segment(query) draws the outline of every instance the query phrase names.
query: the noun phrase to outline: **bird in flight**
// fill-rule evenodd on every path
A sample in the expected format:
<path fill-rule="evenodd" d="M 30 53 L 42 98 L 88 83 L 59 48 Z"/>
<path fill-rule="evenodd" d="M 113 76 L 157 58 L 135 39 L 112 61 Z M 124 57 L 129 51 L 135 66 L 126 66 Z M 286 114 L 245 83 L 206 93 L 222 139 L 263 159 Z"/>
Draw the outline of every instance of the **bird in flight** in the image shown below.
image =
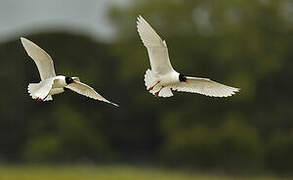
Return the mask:
<path fill-rule="evenodd" d="M 147 49 L 151 67 L 151 70 L 147 69 L 144 77 L 145 85 L 148 91 L 157 97 L 169 97 L 173 96 L 172 90 L 195 93 L 213 97 L 226 97 L 231 96 L 241 89 L 228 86 L 211 80 L 207 78 L 192 77 L 186 76 L 182 74 L 175 71 L 172 66 L 169 57 L 167 45 L 165 41 L 160 38 L 160 37 L 151 26 L 140 14 L 137 18 L 137 29 L 140 37 L 144 45 Z"/>
<path fill-rule="evenodd" d="M 115 106 L 119 106 L 118 105 L 109 101 L 96 92 L 93 88 L 81 82 L 78 77 L 69 77 L 62 75 L 56 76 L 54 65 L 52 58 L 42 49 L 37 45 L 31 41 L 25 38 L 21 37 L 20 39 L 23 46 L 27 53 L 34 61 L 37 66 L 40 75 L 41 81 L 38 83 L 30 83 L 28 86 L 28 91 L 31 97 L 37 101 L 36 102 L 53 100 L 52 95 L 63 93 L 67 89 L 71 90 L 80 94 L 91 98 L 109 103 Z"/>

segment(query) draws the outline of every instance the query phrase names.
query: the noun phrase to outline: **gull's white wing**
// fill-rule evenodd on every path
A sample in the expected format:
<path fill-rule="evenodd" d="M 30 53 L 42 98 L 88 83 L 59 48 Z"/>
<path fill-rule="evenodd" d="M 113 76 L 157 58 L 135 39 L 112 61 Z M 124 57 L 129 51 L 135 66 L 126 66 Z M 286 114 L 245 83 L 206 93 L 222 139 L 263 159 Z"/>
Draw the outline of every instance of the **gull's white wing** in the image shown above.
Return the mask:
<path fill-rule="evenodd" d="M 208 96 L 215 97 L 226 97 L 231 96 L 240 90 L 241 89 L 232 87 L 222 84 L 219 83 L 206 78 L 187 77 L 187 82 L 180 82 L 175 85 L 172 86 L 172 90 L 182 91 L 187 92 L 197 93 Z"/>
<path fill-rule="evenodd" d="M 39 83 L 30 83 L 28 86 L 28 91 L 30 95 L 34 99 L 39 98 L 43 100 L 47 97 L 51 89 L 54 82 L 55 78 L 49 78 L 44 80 Z M 48 101 L 50 99 L 49 97 Z"/>
<path fill-rule="evenodd" d="M 142 16 L 137 17 L 137 29 L 141 39 L 144 45 L 147 49 L 150 61 L 150 63 L 152 70 L 153 71 L 158 74 L 166 74 L 171 71 L 173 71 L 172 65 L 171 65 L 168 53 L 166 42 L 161 39 L 160 37 Z"/>
<path fill-rule="evenodd" d="M 55 77 L 56 76 L 54 68 L 54 64 L 52 58 L 42 49 L 40 47 L 29 40 L 25 38 L 21 37 L 21 41 L 28 55 L 33 59 L 36 64 L 40 74 L 41 80 L 44 80 L 51 77 Z"/>
<path fill-rule="evenodd" d="M 93 88 L 83 83 L 78 81 L 74 81 L 74 83 L 72 83 L 66 86 L 66 88 L 67 88 L 82 95 L 92 98 L 96 100 L 98 100 L 106 102 L 116 106 L 119 107 L 118 105 L 109 101 L 96 92 Z"/>

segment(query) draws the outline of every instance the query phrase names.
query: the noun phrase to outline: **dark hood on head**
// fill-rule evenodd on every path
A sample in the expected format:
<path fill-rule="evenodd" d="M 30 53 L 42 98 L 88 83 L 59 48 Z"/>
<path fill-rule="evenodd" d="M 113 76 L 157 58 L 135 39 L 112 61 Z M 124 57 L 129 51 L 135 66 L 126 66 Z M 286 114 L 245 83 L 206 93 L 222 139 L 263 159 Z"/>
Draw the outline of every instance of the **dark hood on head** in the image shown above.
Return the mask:
<path fill-rule="evenodd" d="M 179 74 L 179 81 L 182 82 L 186 82 L 187 79 L 186 76 L 182 75 L 184 74 Z"/>
<path fill-rule="evenodd" d="M 73 83 L 75 81 L 70 77 L 65 77 L 65 81 L 67 85 Z"/>

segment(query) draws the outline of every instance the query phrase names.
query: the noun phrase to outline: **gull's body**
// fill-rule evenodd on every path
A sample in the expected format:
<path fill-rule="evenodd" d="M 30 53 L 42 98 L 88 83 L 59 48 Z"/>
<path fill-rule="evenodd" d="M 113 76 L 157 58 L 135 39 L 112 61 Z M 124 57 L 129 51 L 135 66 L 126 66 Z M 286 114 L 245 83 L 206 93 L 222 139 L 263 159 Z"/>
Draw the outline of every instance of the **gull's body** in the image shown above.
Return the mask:
<path fill-rule="evenodd" d="M 234 94 L 239 91 L 239 89 L 221 84 L 206 78 L 189 77 L 181 74 L 174 70 L 171 64 L 169 57 L 167 45 L 160 37 L 145 19 L 141 15 L 137 19 L 137 29 L 140 37 L 144 45 L 147 49 L 150 61 L 151 69 L 147 69 L 144 80 L 147 90 L 151 93 L 156 96 L 163 97 L 168 97 L 173 96 L 172 90 L 196 93 L 214 97 L 225 97 L 230 96 Z"/>
<path fill-rule="evenodd" d="M 41 80 L 39 83 L 30 83 L 28 86 L 28 91 L 32 98 L 38 101 L 46 101 L 53 100 L 52 95 L 63 93 L 67 89 L 69 89 L 85 96 L 98 100 L 102 101 L 118 106 L 118 105 L 111 102 L 106 99 L 99 94 L 91 87 L 81 82 L 78 77 L 68 77 L 61 75 L 56 75 L 52 58 L 42 49 L 38 46 L 29 40 L 21 37 L 21 41 L 28 55 L 33 59 L 37 66 L 38 70 L 40 74 Z"/>

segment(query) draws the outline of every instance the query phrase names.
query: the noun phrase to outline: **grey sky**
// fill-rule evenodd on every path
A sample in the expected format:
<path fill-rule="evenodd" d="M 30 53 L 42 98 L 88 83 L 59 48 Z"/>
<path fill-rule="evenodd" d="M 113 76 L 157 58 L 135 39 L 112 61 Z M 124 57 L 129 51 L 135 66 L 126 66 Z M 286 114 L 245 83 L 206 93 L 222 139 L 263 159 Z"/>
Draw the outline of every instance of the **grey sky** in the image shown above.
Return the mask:
<path fill-rule="evenodd" d="M 114 32 L 112 27 L 106 16 L 107 11 L 110 4 L 126 4 L 129 0 L 0 0 L 0 42 L 8 40 L 20 36 L 24 36 L 33 32 L 38 32 L 52 30 L 60 30 L 79 33 L 84 33 L 96 38 L 106 40 L 110 39 Z"/>

